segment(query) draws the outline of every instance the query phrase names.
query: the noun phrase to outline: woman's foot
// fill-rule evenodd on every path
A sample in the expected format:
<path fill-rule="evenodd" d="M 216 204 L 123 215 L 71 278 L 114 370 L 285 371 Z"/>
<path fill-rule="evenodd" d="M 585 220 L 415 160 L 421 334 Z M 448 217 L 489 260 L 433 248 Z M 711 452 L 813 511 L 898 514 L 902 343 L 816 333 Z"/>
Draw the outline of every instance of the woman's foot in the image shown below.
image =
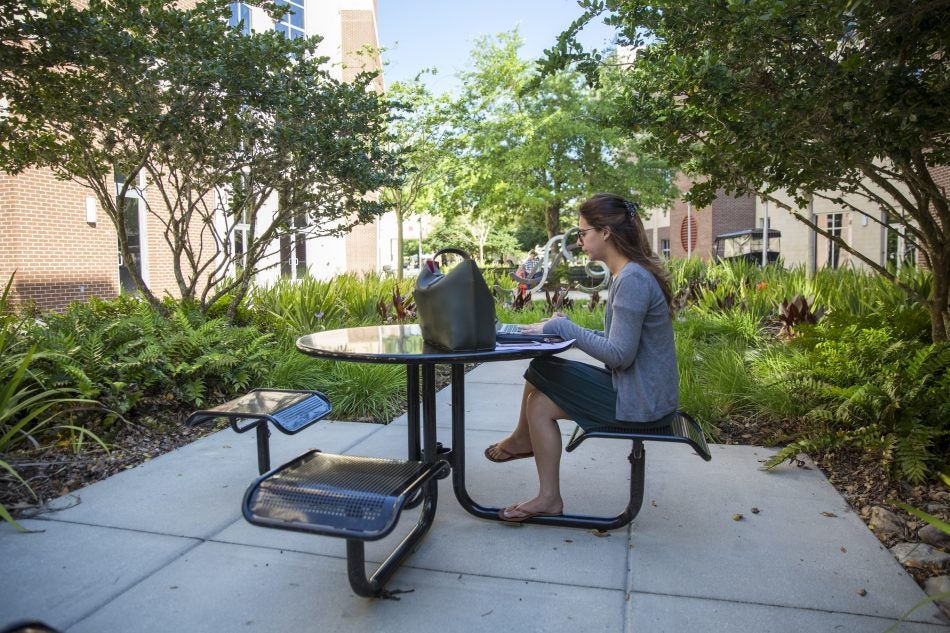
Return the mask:
<path fill-rule="evenodd" d="M 542 516 L 559 516 L 563 514 L 563 504 L 561 501 L 545 503 L 536 498 L 529 501 L 521 502 L 514 504 L 500 510 L 498 515 L 501 520 L 508 522 L 521 522 L 533 517 Z"/>
<path fill-rule="evenodd" d="M 519 448 L 509 438 L 501 442 L 490 445 L 484 452 L 486 458 L 493 462 L 499 463 L 531 457 L 534 455 L 530 445 Z M 506 447 L 501 445 L 506 443 Z"/>

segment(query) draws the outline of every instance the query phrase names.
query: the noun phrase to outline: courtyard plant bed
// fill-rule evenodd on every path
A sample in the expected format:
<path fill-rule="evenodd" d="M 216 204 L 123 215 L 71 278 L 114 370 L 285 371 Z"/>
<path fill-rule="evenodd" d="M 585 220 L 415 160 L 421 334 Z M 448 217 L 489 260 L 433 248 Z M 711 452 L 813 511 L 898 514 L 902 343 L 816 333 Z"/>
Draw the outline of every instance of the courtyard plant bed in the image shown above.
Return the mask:
<path fill-rule="evenodd" d="M 802 271 L 734 264 L 701 265 L 691 262 L 673 264 L 676 311 L 674 321 L 680 370 L 681 406 L 701 422 L 712 442 L 764 446 L 779 449 L 766 468 L 808 468 L 814 462 L 887 547 L 932 540 L 939 556 L 948 548 L 932 527 L 897 504 L 915 507 L 945 521 L 950 520 L 950 490 L 939 478 L 950 459 L 950 345 L 930 342 L 926 310 L 911 304 L 894 285 L 854 271 L 823 271 L 810 279 Z M 215 312 L 169 302 L 164 316 L 145 303 L 129 298 L 76 304 L 63 314 L 3 313 L 3 380 L 13 387 L 3 404 L 0 485 L 0 504 L 17 518 L 43 511 L 49 501 L 190 442 L 213 429 L 186 429 L 182 422 L 194 409 L 217 404 L 255 387 L 321 388 L 334 404 L 334 418 L 386 424 L 405 410 L 405 372 L 399 367 L 322 362 L 297 353 L 292 343 L 300 334 L 321 329 L 413 320 L 409 283 L 383 278 L 341 278 L 325 282 L 307 280 L 256 290 L 231 323 Z M 505 322 L 534 322 L 549 315 L 552 307 L 543 295 L 522 303 L 511 299 L 498 304 L 498 317 Z M 588 328 L 603 322 L 603 302 L 577 300 L 560 308 Z M 919 582 L 949 573 L 938 563 L 904 563 Z M 23 425 L 26 399 L 40 397 L 34 407 L 49 407 Z M 904 283 L 927 284 L 926 273 L 907 272 Z M 440 387 L 448 384 L 448 371 L 439 375 Z"/>

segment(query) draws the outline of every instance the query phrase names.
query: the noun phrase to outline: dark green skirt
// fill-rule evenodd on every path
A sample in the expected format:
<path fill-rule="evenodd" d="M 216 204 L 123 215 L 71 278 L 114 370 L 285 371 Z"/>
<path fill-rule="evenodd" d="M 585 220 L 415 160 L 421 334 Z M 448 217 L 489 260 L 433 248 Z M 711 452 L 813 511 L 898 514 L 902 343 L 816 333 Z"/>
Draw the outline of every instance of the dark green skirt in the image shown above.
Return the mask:
<path fill-rule="evenodd" d="M 534 358 L 525 373 L 524 378 L 553 401 L 574 421 L 585 430 L 606 426 L 628 426 L 638 428 L 666 426 L 675 414 L 674 412 L 660 420 L 639 422 L 617 420 L 615 416 L 617 395 L 612 383 L 611 373 L 605 368 L 596 366 L 551 355 Z"/>

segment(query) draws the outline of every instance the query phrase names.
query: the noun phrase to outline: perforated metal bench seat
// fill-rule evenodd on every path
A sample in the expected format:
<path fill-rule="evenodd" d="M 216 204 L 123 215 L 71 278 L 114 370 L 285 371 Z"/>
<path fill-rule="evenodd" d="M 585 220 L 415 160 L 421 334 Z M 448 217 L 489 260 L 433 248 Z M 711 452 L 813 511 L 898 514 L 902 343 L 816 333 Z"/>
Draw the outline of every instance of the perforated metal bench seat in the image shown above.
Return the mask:
<path fill-rule="evenodd" d="M 330 402 L 322 392 L 310 390 L 254 389 L 248 393 L 218 406 L 192 413 L 186 421 L 186 425 L 193 426 L 221 419 L 227 420 L 232 429 L 239 434 L 253 429 L 257 430 L 258 470 L 261 475 L 270 470 L 270 459 L 268 422 L 286 435 L 294 435 L 329 415 L 333 411 Z"/>
<path fill-rule="evenodd" d="M 246 394 L 213 408 L 194 412 L 185 423 L 192 426 L 219 419 L 226 419 L 236 432 L 242 433 L 253 428 L 261 421 L 268 421 L 285 434 L 295 434 L 329 414 L 333 410 L 325 395 L 318 391 L 269 389 L 255 389 Z"/>
<path fill-rule="evenodd" d="M 577 448 L 584 440 L 591 438 L 602 438 L 686 443 L 690 445 L 700 457 L 707 461 L 711 461 L 711 455 L 703 431 L 697 422 L 684 412 L 676 411 L 664 424 L 644 425 L 643 429 L 633 426 L 606 426 L 586 431 L 579 426 L 576 427 L 566 447 L 566 451 L 570 452 Z"/>
<path fill-rule="evenodd" d="M 242 512 L 248 521 L 256 525 L 361 540 L 374 540 L 382 538 L 392 531 L 406 502 L 428 481 L 449 466 L 443 460 L 430 465 L 421 462 L 329 454 L 311 450 L 254 481 L 245 494 Z"/>

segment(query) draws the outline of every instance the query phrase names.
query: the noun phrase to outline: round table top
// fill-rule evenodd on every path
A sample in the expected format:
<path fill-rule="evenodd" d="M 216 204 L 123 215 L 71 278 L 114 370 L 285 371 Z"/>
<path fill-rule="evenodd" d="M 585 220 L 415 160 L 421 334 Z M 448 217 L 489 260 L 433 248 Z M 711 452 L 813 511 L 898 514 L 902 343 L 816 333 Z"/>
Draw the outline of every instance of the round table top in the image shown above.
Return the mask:
<path fill-rule="evenodd" d="M 322 358 L 358 362 L 402 364 L 481 362 L 527 358 L 564 351 L 573 345 L 573 340 L 551 343 L 528 343 L 524 345 L 498 345 L 495 350 L 474 352 L 447 351 L 431 346 L 423 341 L 420 328 L 417 324 L 403 324 L 347 328 L 313 333 L 300 337 L 296 343 L 298 350 L 309 355 Z"/>

